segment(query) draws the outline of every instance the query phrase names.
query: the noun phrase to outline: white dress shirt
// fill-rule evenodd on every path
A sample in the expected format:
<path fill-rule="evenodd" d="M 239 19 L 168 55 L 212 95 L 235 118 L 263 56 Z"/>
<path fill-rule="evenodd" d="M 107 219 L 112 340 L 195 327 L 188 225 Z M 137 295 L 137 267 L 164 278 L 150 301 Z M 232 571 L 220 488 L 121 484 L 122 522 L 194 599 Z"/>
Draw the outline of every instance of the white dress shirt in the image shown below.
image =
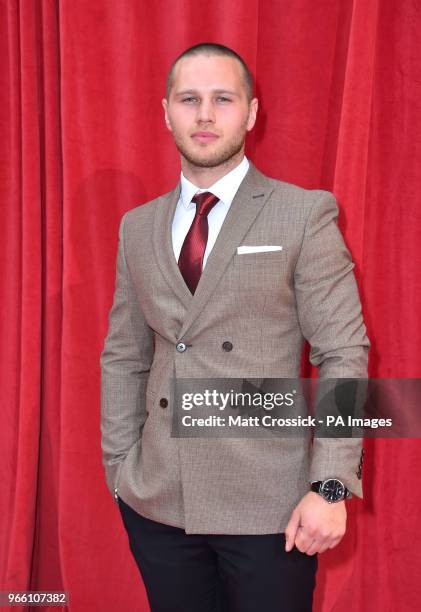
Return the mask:
<path fill-rule="evenodd" d="M 234 197 L 249 167 L 249 162 L 245 155 L 240 164 L 209 187 L 204 189 L 199 188 L 187 179 L 182 172 L 180 176 L 181 186 L 180 197 L 176 207 L 172 225 L 172 241 L 174 254 L 178 263 L 178 261 L 182 245 L 195 216 L 196 208 L 196 204 L 191 201 L 194 195 L 202 192 L 209 191 L 219 198 L 219 200 L 210 211 L 208 215 L 208 239 L 203 260 L 203 268 L 205 267 L 207 259 L 214 245 L 224 220 Z"/>

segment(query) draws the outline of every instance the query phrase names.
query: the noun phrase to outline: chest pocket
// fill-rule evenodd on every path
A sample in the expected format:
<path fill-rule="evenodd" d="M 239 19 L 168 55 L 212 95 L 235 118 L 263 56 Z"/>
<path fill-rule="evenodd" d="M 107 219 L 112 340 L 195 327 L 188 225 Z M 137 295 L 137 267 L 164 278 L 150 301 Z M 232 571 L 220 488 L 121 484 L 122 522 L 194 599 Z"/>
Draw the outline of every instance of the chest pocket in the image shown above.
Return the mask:
<path fill-rule="evenodd" d="M 240 291 L 274 291 L 279 290 L 280 285 L 287 275 L 288 271 L 288 262 L 287 253 L 284 249 L 280 251 L 268 251 L 238 254 L 234 254 L 232 268 L 233 280 L 235 280 L 236 288 Z"/>

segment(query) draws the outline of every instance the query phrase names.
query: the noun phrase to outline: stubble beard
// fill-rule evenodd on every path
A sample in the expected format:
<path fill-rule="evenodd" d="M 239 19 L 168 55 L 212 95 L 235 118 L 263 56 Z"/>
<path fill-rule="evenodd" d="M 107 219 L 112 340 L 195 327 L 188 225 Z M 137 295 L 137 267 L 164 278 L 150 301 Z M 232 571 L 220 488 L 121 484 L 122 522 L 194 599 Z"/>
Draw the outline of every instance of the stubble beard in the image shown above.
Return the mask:
<path fill-rule="evenodd" d="M 184 138 L 177 131 L 173 129 L 173 136 L 176 147 L 183 157 L 193 166 L 201 168 L 213 168 L 218 166 L 225 165 L 242 150 L 245 142 L 246 132 L 246 122 L 239 128 L 238 135 L 227 142 L 223 148 L 213 151 L 203 147 L 202 152 L 197 152 L 193 149 L 194 145 L 189 147 Z"/>

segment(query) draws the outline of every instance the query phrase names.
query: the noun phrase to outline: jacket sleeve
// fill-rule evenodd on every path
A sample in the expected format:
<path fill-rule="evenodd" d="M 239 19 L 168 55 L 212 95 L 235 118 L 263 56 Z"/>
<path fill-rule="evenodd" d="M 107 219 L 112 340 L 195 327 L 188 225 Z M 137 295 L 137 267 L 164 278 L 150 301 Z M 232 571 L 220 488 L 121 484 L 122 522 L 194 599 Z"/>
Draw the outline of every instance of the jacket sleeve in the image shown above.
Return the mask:
<path fill-rule="evenodd" d="M 114 299 L 109 315 L 109 324 L 108 331 L 100 357 L 101 377 L 101 438 L 102 460 L 105 471 L 107 487 L 115 498 L 119 474 L 123 461 L 130 449 L 139 440 L 146 417 L 146 387 L 154 350 L 154 336 L 153 331 L 146 322 L 136 297 L 126 260 L 124 241 L 126 213 L 121 220 L 119 232 Z"/>
<path fill-rule="evenodd" d="M 333 194 L 324 190 L 311 210 L 306 225 L 301 251 L 296 265 L 294 277 L 299 321 L 304 336 L 310 344 L 310 362 L 318 368 L 319 378 L 367 378 L 368 350 L 370 345 L 363 319 L 358 290 L 353 270 L 354 264 L 337 225 L 338 208 Z M 338 477 L 356 495 L 362 498 L 361 468 L 363 455 L 362 438 L 341 438 L 315 437 L 313 442 L 310 469 L 310 481 Z"/>

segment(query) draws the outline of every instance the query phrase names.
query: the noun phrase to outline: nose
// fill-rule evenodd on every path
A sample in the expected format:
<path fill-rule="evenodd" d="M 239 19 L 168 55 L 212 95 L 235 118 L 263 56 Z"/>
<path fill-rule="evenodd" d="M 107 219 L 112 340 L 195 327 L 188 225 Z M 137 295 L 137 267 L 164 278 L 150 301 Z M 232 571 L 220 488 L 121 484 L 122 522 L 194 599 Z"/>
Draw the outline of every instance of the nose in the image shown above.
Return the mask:
<path fill-rule="evenodd" d="M 203 123 L 214 122 L 215 117 L 214 116 L 214 110 L 213 105 L 211 100 L 203 98 L 198 106 L 197 117 L 197 122 Z"/>

